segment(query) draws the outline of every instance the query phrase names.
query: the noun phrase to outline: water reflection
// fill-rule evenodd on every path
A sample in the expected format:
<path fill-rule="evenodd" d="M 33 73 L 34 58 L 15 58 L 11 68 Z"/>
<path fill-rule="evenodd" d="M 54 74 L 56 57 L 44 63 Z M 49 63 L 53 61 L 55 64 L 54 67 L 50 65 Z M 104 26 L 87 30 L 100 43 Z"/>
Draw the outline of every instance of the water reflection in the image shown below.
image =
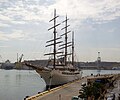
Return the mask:
<path fill-rule="evenodd" d="M 27 95 L 33 95 L 40 91 L 43 91 L 45 88 L 45 82 L 40 78 L 38 74 L 34 71 L 29 72 L 28 70 L 19 70 L 21 71 L 17 70 L 0 70 L 0 100 L 23 100 L 23 98 Z"/>
<path fill-rule="evenodd" d="M 16 75 L 16 84 L 21 85 L 21 74 L 20 73 Z"/>

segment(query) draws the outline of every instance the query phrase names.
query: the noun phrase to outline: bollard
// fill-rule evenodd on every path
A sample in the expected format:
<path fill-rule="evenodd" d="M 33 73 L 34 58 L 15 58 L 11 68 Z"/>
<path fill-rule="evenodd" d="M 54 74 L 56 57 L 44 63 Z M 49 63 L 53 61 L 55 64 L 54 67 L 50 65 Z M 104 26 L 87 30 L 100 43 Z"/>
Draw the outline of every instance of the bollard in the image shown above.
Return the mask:
<path fill-rule="evenodd" d="M 59 100 L 63 100 L 61 98 L 61 94 L 59 94 Z"/>
<path fill-rule="evenodd" d="M 38 92 L 39 95 L 41 92 Z"/>
<path fill-rule="evenodd" d="M 26 98 L 30 97 L 28 96 L 27 96 L 23 99 L 26 100 Z"/>

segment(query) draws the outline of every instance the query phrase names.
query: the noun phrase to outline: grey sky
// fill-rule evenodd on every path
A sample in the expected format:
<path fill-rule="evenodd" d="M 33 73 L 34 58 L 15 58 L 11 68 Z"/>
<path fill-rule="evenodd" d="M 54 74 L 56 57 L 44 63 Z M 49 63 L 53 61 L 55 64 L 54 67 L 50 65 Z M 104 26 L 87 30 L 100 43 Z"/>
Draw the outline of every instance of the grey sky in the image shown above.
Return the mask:
<path fill-rule="evenodd" d="M 60 17 L 57 22 L 61 22 L 64 18 L 66 14 L 67 12 L 67 14 L 70 19 L 69 24 L 71 25 L 69 29 L 75 31 L 75 49 L 78 61 L 95 61 L 97 58 L 97 52 L 100 51 L 101 53 L 102 60 L 107 61 L 120 61 L 120 38 L 119 40 L 120 34 L 120 0 L 0 0 L 0 54 L 4 60 L 10 59 L 12 62 L 16 61 L 16 55 L 17 53 L 21 54 L 23 53 L 24 55 L 24 59 L 44 59 L 44 52 L 46 52 L 45 43 L 48 40 L 52 37 L 52 32 L 48 32 L 47 30 L 51 25 L 52 24 L 48 22 L 53 16 L 53 11 L 55 7 L 57 11 L 57 13 Z M 59 34 L 61 34 L 61 32 L 59 28 L 58 29 Z"/>

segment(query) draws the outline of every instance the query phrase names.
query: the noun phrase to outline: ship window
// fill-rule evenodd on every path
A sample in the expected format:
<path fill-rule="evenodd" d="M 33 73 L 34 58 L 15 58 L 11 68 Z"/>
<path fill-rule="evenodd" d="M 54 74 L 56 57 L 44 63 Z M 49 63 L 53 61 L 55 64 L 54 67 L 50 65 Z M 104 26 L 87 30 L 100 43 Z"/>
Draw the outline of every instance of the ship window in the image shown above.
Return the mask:
<path fill-rule="evenodd" d="M 78 73 L 72 73 L 62 72 L 62 74 L 71 75 L 80 74 Z"/>

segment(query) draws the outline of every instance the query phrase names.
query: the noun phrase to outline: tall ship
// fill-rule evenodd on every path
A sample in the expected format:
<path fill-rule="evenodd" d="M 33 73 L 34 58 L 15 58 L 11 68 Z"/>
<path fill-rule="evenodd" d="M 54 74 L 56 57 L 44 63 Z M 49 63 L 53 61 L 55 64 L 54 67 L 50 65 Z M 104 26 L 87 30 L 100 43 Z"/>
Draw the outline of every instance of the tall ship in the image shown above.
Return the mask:
<path fill-rule="evenodd" d="M 60 30 L 64 30 L 64 34 L 61 34 L 58 38 L 57 28 L 60 24 L 59 22 L 57 25 L 57 18 L 60 17 L 56 15 L 56 8 L 54 11 L 54 17 L 48 22 L 53 22 L 53 27 L 49 28 L 48 31 L 53 30 L 53 39 L 50 40 L 45 43 L 47 43 L 46 47 L 53 47 L 53 52 L 45 54 L 43 55 L 47 56 L 47 55 L 51 56 L 51 59 L 49 59 L 48 64 L 44 67 L 38 67 L 26 62 L 25 63 L 26 65 L 35 69 L 38 74 L 43 78 L 46 84 L 46 87 L 49 88 L 65 84 L 66 83 L 76 80 L 81 78 L 82 74 L 81 70 L 79 68 L 75 67 L 74 60 L 74 32 L 68 31 L 68 27 L 71 25 L 68 25 L 68 19 L 66 14 L 66 18 L 62 23 L 66 25 Z M 70 42 L 68 40 L 68 34 L 72 33 L 72 38 Z M 68 48 L 71 49 L 71 53 L 69 52 Z"/>

